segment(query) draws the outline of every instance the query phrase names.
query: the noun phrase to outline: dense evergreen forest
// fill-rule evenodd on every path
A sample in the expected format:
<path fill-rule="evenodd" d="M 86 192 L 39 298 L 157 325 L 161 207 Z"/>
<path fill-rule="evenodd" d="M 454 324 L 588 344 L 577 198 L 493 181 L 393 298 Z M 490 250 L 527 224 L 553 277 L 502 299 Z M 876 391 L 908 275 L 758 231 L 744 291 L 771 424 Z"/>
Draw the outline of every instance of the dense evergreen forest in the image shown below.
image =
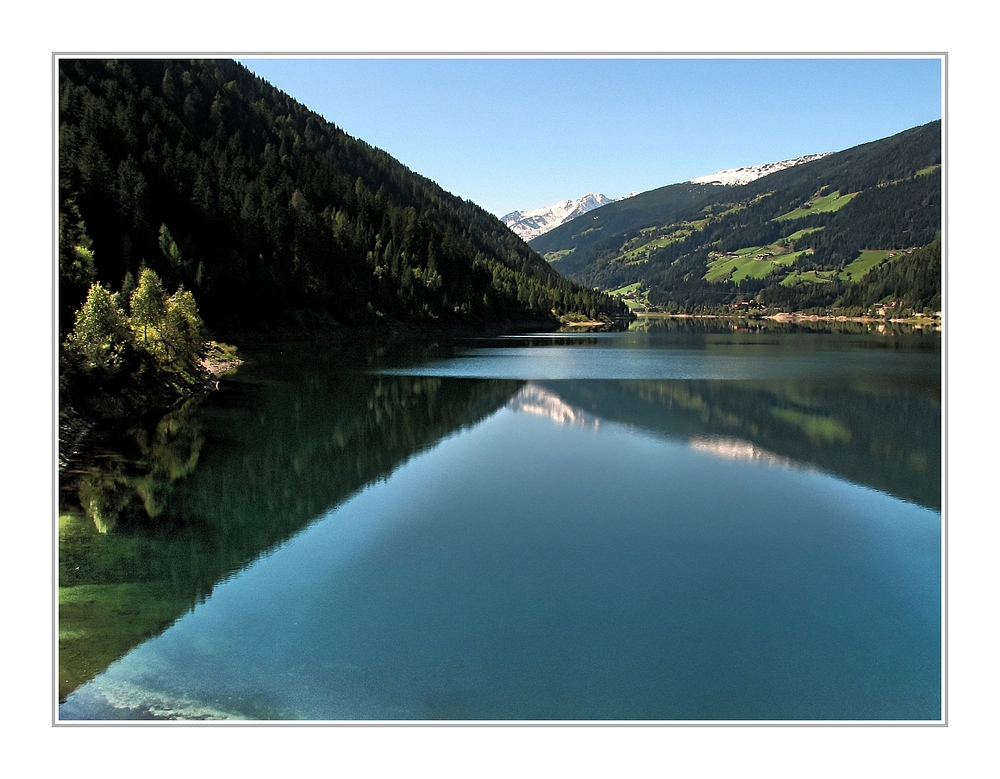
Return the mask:
<path fill-rule="evenodd" d="M 593 318 L 628 314 L 619 300 L 564 279 L 492 215 L 472 203 L 452 195 L 376 148 L 358 140 L 232 61 L 66 59 L 59 62 L 59 336 L 67 336 L 94 283 L 117 296 L 123 315 L 144 268 L 154 271 L 166 291 L 185 290 L 194 296 L 203 323 L 217 333 L 273 326 L 364 325 L 382 320 L 437 325 L 499 326 L 519 321 L 551 321 L 570 312 Z"/>
<path fill-rule="evenodd" d="M 879 302 L 905 299 L 913 311 L 941 308 L 941 222 L 942 216 L 941 125 L 938 121 L 768 175 L 743 186 L 675 184 L 612 203 L 534 239 L 531 244 L 563 273 L 584 284 L 611 290 L 637 285 L 649 305 L 668 311 L 713 311 L 751 302 L 762 307 L 796 311 L 834 307 L 860 313 Z M 874 267 L 863 259 L 876 250 L 886 254 Z"/>

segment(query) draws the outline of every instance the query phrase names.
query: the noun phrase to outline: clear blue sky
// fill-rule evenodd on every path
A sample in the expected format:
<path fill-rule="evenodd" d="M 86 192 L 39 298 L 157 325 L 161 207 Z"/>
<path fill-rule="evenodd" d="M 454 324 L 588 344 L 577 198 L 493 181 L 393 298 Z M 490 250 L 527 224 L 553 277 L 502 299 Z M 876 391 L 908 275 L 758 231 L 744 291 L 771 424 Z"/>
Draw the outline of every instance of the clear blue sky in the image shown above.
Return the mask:
<path fill-rule="evenodd" d="M 844 150 L 942 117 L 942 64 L 939 58 L 685 58 L 631 58 L 408 58 L 240 59 L 248 68 L 354 136 L 381 149 L 454 194 L 472 200 L 498 216 L 596 192 L 618 197 L 738 166 L 766 163 L 813 153 Z"/>

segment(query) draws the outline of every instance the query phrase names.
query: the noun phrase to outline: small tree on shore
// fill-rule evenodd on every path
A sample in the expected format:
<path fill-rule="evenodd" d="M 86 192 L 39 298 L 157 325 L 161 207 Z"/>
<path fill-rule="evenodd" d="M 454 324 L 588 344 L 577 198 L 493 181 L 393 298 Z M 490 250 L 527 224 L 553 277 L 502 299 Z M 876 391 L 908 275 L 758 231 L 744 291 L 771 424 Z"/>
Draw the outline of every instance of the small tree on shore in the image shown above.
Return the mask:
<path fill-rule="evenodd" d="M 166 300 L 163 319 L 158 328 L 160 340 L 163 345 L 167 362 L 173 367 L 182 368 L 191 363 L 197 356 L 204 344 L 203 325 L 192 293 L 181 287 Z"/>
<path fill-rule="evenodd" d="M 163 319 L 166 309 L 166 295 L 161 282 L 157 274 L 149 268 L 143 268 L 140 274 L 138 285 L 132 295 L 130 301 L 131 314 L 130 323 L 137 332 L 141 327 L 142 344 L 148 348 L 151 333 L 156 338 L 156 328 Z"/>
<path fill-rule="evenodd" d="M 91 284 L 85 303 L 76 313 L 74 329 L 67 339 L 68 345 L 82 357 L 87 368 L 110 373 L 116 372 L 121 366 L 126 350 L 132 343 L 132 338 L 126 317 L 119 303 L 118 295 L 110 292 L 99 283 Z"/>

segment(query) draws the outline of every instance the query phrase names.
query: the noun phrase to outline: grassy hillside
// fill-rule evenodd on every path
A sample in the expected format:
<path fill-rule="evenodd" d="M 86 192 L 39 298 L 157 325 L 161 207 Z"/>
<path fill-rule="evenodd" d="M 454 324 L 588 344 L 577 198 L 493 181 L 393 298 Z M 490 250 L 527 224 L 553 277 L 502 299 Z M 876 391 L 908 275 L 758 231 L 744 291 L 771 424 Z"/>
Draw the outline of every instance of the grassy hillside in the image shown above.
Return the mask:
<path fill-rule="evenodd" d="M 617 249 L 623 237 L 644 230 L 655 230 L 659 224 L 673 224 L 680 216 L 698 213 L 697 208 L 707 201 L 715 188 L 711 185 L 683 183 L 670 185 L 609 204 L 563 224 L 531 241 L 530 246 L 551 261 L 556 259 L 560 261 L 559 269 L 562 273 L 572 276 L 580 274 L 597 258 Z"/>
<path fill-rule="evenodd" d="M 844 296 L 876 269 L 893 264 L 916 249 L 931 245 L 940 234 L 942 201 L 940 122 L 936 122 L 775 173 L 744 186 L 673 185 L 598 209 L 535 240 L 530 244 L 573 280 L 620 294 L 632 308 L 650 307 L 668 311 L 715 311 L 755 305 L 802 309 L 854 306 L 869 293 Z M 907 274 L 915 285 L 908 298 L 940 304 L 940 273 L 930 293 L 923 286 L 932 276 Z M 896 283 L 897 298 L 906 291 Z M 635 200 L 642 208 L 625 206 Z"/>

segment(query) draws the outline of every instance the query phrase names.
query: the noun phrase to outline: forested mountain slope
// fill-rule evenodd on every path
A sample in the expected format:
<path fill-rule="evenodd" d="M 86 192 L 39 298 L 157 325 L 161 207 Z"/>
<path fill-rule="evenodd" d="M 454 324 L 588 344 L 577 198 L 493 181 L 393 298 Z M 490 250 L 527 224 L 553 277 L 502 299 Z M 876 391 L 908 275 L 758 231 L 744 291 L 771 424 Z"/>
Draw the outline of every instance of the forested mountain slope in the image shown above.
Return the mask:
<path fill-rule="evenodd" d="M 771 174 L 743 186 L 675 184 L 606 206 L 559 227 L 530 243 L 563 273 L 580 282 L 629 295 L 635 306 L 648 305 L 670 311 L 714 310 L 749 304 L 792 310 L 838 306 L 861 307 L 881 301 L 872 299 L 874 279 L 887 276 L 889 266 L 905 261 L 910 270 L 896 271 L 895 297 L 905 294 L 916 310 L 941 308 L 940 236 L 942 212 L 941 127 L 938 121 Z M 917 260 L 934 273 L 912 267 Z"/>
<path fill-rule="evenodd" d="M 574 311 L 589 315 L 625 313 L 621 302 L 565 280 L 490 213 L 445 191 L 381 151 L 353 137 L 232 61 L 66 59 L 59 62 L 59 332 L 67 334 L 92 282 L 128 297 L 143 267 L 154 269 L 169 290 L 182 285 L 194 295 L 205 324 L 218 330 L 255 328 L 266 324 L 329 321 L 360 323 L 386 319 L 431 323 L 498 324 Z"/>

